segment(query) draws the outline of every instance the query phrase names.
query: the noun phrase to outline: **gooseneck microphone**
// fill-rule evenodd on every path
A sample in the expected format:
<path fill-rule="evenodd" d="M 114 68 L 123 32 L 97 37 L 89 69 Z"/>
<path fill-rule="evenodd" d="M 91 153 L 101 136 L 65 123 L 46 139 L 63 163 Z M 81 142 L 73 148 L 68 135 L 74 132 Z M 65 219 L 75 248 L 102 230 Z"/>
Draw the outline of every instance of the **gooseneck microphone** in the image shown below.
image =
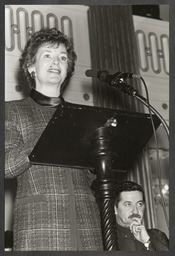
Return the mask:
<path fill-rule="evenodd" d="M 87 77 L 97 77 L 100 81 L 105 82 L 114 87 L 119 89 L 123 92 L 129 95 L 135 96 L 135 95 L 137 92 L 138 91 L 131 86 L 125 83 L 124 83 L 123 79 L 132 78 L 140 78 L 140 75 L 135 74 L 131 73 L 122 72 L 118 72 L 114 74 L 113 75 L 109 74 L 109 72 L 105 70 L 96 72 L 91 70 L 86 70 L 85 74 L 86 74 Z"/>
<path fill-rule="evenodd" d="M 126 72 L 122 72 L 120 71 L 111 76 L 115 76 L 119 78 L 138 78 L 142 77 L 138 74 L 130 73 Z M 105 74 L 109 75 L 109 72 L 105 70 L 100 71 L 102 70 L 95 71 L 91 70 L 86 70 L 85 73 L 87 77 L 97 77 L 99 73 L 102 74 L 104 73 Z"/>

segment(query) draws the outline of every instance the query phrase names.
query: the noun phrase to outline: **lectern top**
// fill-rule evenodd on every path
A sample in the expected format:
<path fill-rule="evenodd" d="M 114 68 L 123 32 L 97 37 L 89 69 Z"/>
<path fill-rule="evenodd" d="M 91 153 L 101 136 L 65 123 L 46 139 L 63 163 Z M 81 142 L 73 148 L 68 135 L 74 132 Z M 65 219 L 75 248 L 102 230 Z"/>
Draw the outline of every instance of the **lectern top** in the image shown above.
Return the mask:
<path fill-rule="evenodd" d="M 131 167 L 136 160 L 141 150 L 149 140 L 153 133 L 152 125 L 149 114 L 123 111 L 124 110 L 119 110 L 74 104 L 67 102 L 59 105 L 45 129 L 29 157 L 32 164 L 37 164 L 63 166 L 83 168 L 81 167 L 89 168 L 93 168 L 92 146 L 91 142 L 92 136 L 95 130 L 101 127 L 108 127 L 111 135 L 111 142 L 110 144 L 112 153 L 114 158 L 113 169 L 126 169 Z M 153 114 L 153 119 L 156 130 L 160 124 L 160 120 Z"/>

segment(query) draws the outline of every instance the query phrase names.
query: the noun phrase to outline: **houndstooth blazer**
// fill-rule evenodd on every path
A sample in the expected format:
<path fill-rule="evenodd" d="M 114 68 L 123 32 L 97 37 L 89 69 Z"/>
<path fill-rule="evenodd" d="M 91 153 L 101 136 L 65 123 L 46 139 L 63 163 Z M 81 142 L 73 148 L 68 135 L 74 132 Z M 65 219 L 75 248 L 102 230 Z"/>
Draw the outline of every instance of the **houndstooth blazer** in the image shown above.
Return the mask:
<path fill-rule="evenodd" d="M 17 190 L 14 209 L 14 251 L 52 251 L 103 250 L 101 232 L 99 211 L 90 186 L 92 181 L 96 177 L 87 170 L 71 168 L 37 165 L 32 165 L 29 161 L 28 156 L 42 133 L 56 108 L 41 106 L 30 97 L 22 100 L 7 102 L 5 106 L 5 137 L 6 141 L 5 152 L 5 178 L 17 178 Z"/>

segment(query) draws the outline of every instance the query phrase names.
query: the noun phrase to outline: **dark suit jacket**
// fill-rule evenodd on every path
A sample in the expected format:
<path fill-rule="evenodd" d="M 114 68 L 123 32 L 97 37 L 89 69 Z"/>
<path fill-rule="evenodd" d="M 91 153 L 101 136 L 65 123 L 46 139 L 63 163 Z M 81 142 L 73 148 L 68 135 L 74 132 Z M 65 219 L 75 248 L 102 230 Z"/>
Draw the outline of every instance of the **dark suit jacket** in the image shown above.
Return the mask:
<path fill-rule="evenodd" d="M 119 250 L 126 251 L 139 251 L 146 250 L 146 248 L 143 243 L 142 243 L 135 239 L 134 235 L 132 234 L 128 228 L 121 227 L 121 226 L 117 224 L 117 235 Z M 167 237 L 164 233 L 157 229 L 149 229 L 147 230 L 150 237 L 150 241 L 151 241 L 149 249 L 151 251 L 168 251 L 169 249 L 169 241 Z"/>

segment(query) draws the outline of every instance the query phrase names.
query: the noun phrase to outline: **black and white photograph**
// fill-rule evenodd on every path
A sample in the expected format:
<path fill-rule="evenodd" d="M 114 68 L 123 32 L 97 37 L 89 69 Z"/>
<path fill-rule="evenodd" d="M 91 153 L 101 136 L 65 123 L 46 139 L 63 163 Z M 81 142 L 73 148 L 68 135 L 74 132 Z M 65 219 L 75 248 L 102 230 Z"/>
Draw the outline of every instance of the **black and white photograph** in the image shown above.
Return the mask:
<path fill-rule="evenodd" d="M 51 4 L 22 4 L 13 2 L 4 6 L 4 154 L 4 197 L 3 248 L 4 252 L 50 252 L 83 252 L 124 251 L 128 254 L 139 251 L 170 252 L 170 221 L 169 214 L 172 202 L 170 202 L 170 142 L 170 78 L 170 5 L 165 3 L 155 4 L 120 4 L 109 3 L 103 4 L 94 4 L 90 1 L 85 4 L 78 3 L 60 4 L 55 2 Z"/>

